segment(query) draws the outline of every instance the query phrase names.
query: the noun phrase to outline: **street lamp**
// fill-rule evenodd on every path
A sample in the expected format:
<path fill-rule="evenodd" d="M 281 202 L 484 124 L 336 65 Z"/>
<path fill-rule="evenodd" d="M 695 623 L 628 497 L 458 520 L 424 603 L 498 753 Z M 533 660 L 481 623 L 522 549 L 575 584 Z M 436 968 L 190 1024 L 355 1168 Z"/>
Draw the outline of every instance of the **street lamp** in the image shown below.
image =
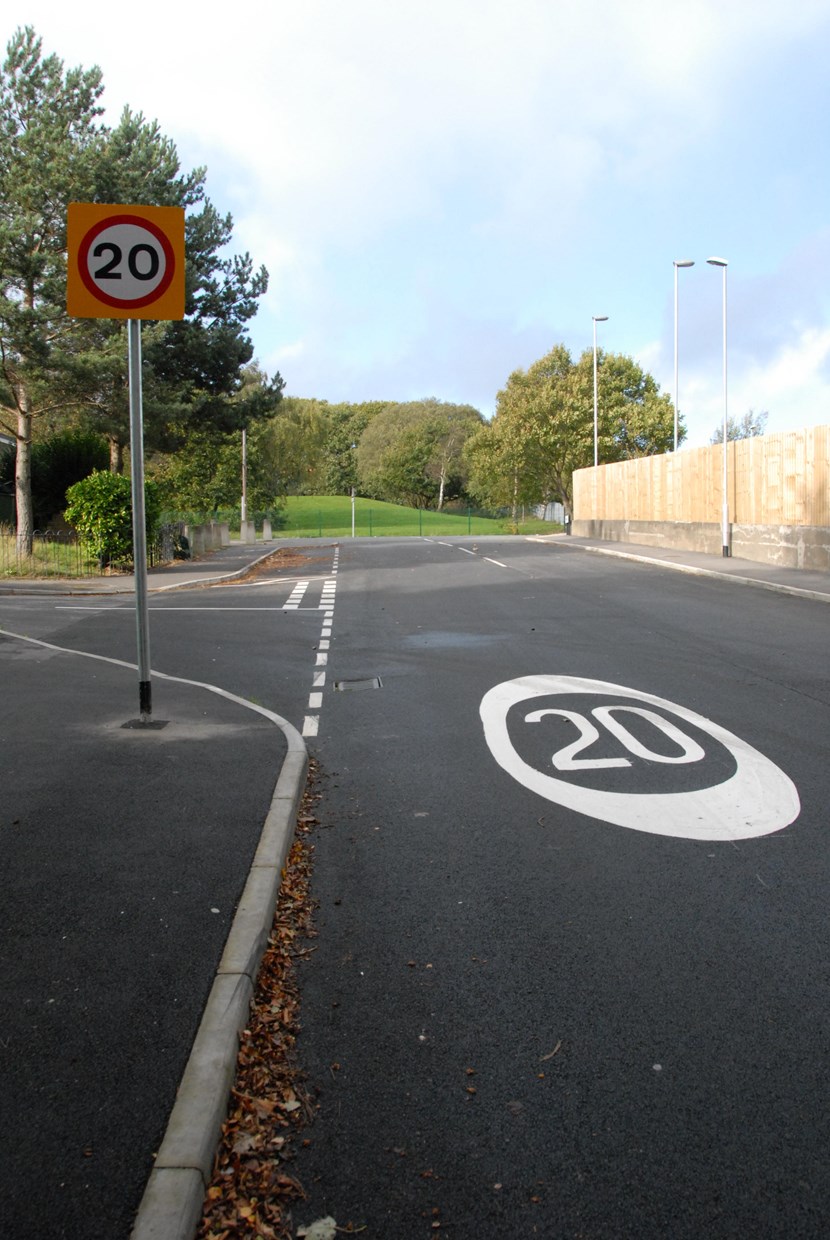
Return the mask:
<path fill-rule="evenodd" d="M 730 557 L 728 514 L 728 430 L 727 405 L 727 260 L 717 257 L 707 259 L 708 264 L 721 268 L 722 272 L 722 298 L 723 370 L 723 471 L 722 552 L 723 557 Z"/>
<path fill-rule="evenodd" d="M 694 264 L 694 260 L 673 260 L 674 272 L 674 383 L 675 391 L 674 414 L 674 453 L 678 448 L 678 416 L 679 400 L 678 377 L 678 268 L 691 268 Z"/>
<path fill-rule="evenodd" d="M 351 537 L 355 538 L 355 449 L 358 444 L 351 444 Z"/>
<path fill-rule="evenodd" d="M 596 323 L 608 321 L 608 316 L 592 316 L 593 326 L 593 402 L 594 408 L 593 412 L 594 418 L 593 424 L 594 434 L 594 466 L 598 466 L 598 399 L 597 376 L 597 342 Z"/>

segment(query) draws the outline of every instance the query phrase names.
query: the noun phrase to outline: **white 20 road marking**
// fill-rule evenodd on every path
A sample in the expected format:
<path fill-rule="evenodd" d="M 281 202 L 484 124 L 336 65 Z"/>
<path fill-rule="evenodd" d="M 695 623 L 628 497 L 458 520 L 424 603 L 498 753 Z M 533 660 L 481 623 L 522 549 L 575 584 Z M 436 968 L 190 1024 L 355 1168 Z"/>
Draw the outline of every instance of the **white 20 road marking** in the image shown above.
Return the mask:
<path fill-rule="evenodd" d="M 608 731 L 624 744 L 631 753 L 646 760 L 664 764 L 683 764 L 698 761 L 705 757 L 705 752 L 699 744 L 661 716 L 642 708 L 627 706 L 607 706 L 594 708 L 590 714 L 604 724 Z M 630 767 L 632 762 L 625 757 L 609 758 L 577 759 L 574 755 L 589 747 L 600 738 L 600 732 L 586 717 L 575 712 L 562 709 L 544 709 L 526 714 L 524 722 L 533 723 L 552 715 L 569 719 L 580 731 L 579 738 L 553 755 L 552 763 L 558 770 L 579 770 Z M 682 749 L 681 755 L 667 756 L 648 749 L 615 718 L 614 711 L 639 716 L 648 720 Z"/>
<path fill-rule="evenodd" d="M 656 696 L 606 682 L 582 678 L 544 675 L 518 678 L 496 686 L 485 695 L 480 708 L 486 741 L 496 761 L 518 782 L 544 798 L 597 819 L 644 832 L 701 840 L 734 840 L 771 834 L 793 822 L 801 810 L 797 790 L 787 775 L 751 745 L 703 716 Z M 664 793 L 606 791 L 575 784 L 531 767 L 514 749 L 507 726 L 508 713 L 516 704 L 559 695 L 587 694 L 641 701 L 644 707 L 613 703 L 592 708 L 589 716 L 555 707 L 527 712 L 523 720 L 532 726 L 551 714 L 568 719 L 579 729 L 579 738 L 552 755 L 552 767 L 561 772 L 632 766 L 629 758 L 581 758 L 577 756 L 600 738 L 599 723 L 634 756 L 650 762 L 678 765 L 693 763 L 705 758 L 705 751 L 682 728 L 645 707 L 658 707 L 709 735 L 731 754 L 737 766 L 734 774 L 719 784 L 701 789 Z M 675 743 L 681 752 L 668 758 L 649 749 L 625 727 L 619 716 L 627 714 L 643 717 Z"/>

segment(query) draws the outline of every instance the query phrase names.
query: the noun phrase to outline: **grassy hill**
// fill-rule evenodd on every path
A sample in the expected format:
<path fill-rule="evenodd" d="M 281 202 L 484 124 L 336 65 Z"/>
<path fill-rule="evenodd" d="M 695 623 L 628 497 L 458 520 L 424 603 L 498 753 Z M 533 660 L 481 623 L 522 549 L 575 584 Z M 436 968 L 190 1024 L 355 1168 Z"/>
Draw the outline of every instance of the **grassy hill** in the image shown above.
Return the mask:
<path fill-rule="evenodd" d="M 357 497 L 355 501 L 355 536 L 431 535 L 460 536 L 467 534 L 555 533 L 561 526 L 529 517 L 515 528 L 509 518 L 499 519 L 480 517 L 467 512 L 439 512 L 413 508 Z M 349 496 L 288 496 L 280 521 L 274 523 L 274 534 L 278 536 L 291 535 L 313 537 L 349 537 L 352 532 L 352 502 Z"/>

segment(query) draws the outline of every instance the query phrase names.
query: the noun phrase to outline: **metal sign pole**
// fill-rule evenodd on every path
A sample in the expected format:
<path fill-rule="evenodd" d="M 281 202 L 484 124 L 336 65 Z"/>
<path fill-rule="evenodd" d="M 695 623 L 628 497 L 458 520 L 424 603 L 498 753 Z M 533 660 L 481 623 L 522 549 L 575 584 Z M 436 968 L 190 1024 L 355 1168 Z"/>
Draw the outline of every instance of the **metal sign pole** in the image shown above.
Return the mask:
<path fill-rule="evenodd" d="M 134 568 L 136 592 L 136 611 L 140 712 L 141 723 L 149 722 L 152 714 L 149 633 L 147 598 L 147 563 L 144 476 L 142 384 L 141 367 L 141 325 L 138 319 L 128 319 L 130 431 Z"/>
<path fill-rule="evenodd" d="M 247 521 L 247 439 L 246 428 L 242 427 L 242 486 L 241 509 L 241 520 L 243 523 Z M 244 542 L 244 530 L 242 536 Z"/>

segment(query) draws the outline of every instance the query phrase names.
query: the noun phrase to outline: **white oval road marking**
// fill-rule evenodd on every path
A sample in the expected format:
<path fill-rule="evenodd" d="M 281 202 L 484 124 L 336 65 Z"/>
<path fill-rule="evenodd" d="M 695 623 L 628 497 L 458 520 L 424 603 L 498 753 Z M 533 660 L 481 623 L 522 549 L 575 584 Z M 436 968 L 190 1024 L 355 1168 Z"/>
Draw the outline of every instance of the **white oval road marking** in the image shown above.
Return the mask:
<path fill-rule="evenodd" d="M 778 831 L 793 822 L 801 811 L 797 788 L 783 771 L 751 745 L 705 717 L 665 699 L 633 689 L 594 679 L 548 675 L 521 677 L 495 686 L 482 698 L 480 713 L 488 746 L 498 764 L 522 785 L 548 800 L 594 818 L 631 829 L 673 837 L 703 840 L 730 840 L 752 838 Z M 577 694 L 632 699 L 659 708 L 710 736 L 730 753 L 737 767 L 732 775 L 719 784 L 705 788 L 667 793 L 609 791 L 582 786 L 539 770 L 525 762 L 513 746 L 506 721 L 513 705 L 543 697 L 568 695 L 570 705 Z M 698 745 L 679 730 L 684 762 L 695 761 Z M 610 705 L 593 712 L 606 726 L 620 708 Z M 546 713 L 565 714 L 562 710 L 532 712 L 524 718 L 534 724 Z M 667 759 L 651 754 L 647 760 L 665 763 Z"/>

